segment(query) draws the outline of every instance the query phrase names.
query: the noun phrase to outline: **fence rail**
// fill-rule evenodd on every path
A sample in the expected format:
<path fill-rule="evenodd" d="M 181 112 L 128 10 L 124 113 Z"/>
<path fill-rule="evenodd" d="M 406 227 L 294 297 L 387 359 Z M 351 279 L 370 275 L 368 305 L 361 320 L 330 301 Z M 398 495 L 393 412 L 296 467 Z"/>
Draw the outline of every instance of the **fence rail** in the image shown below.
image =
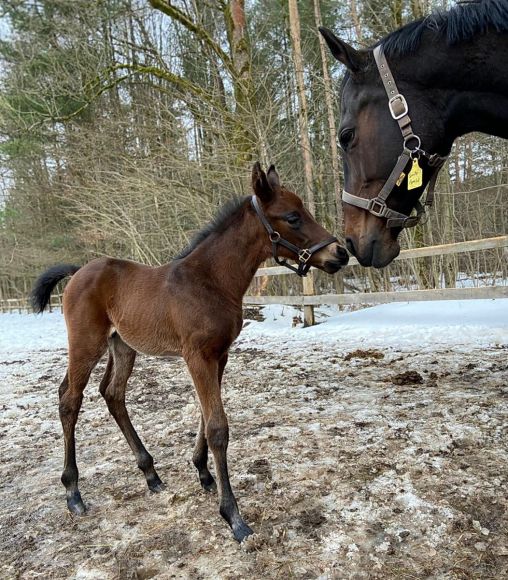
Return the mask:
<path fill-rule="evenodd" d="M 20 313 L 33 310 L 32 309 L 30 301 L 26 296 L 22 298 L 13 298 L 0 300 L 0 312 L 18 312 Z M 62 294 L 53 294 L 50 299 L 48 306 L 49 311 L 62 309 Z"/>
<path fill-rule="evenodd" d="M 257 296 L 245 295 L 243 304 L 250 305 L 283 304 L 301 306 L 315 306 L 320 304 L 337 305 L 378 304 L 401 301 L 448 300 L 508 298 L 508 286 L 482 286 L 484 287 L 453 288 L 383 292 L 374 292 L 339 294 L 271 296 Z M 508 248 L 508 235 L 491 238 L 404 250 L 398 255 L 397 260 L 435 256 L 442 256 L 452 254 L 499 248 Z M 0 308 L 1 312 L 26 311 L 31 310 L 28 298 L 11 299 L 0 300 Z M 269 267 L 260 269 L 256 272 L 255 277 L 294 274 L 285 267 Z M 53 294 L 50 301 L 50 309 L 61 309 L 62 303 L 62 294 Z M 357 265 L 358 261 L 351 257 L 348 266 Z"/>
<path fill-rule="evenodd" d="M 403 260 L 407 259 L 446 255 L 475 251 L 508 247 L 508 235 L 490 238 L 432 246 L 402 250 L 395 260 Z M 281 265 L 276 267 L 259 268 L 254 277 L 282 275 L 291 275 L 295 273 Z M 347 267 L 359 264 L 356 258 L 351 257 Z"/>
<path fill-rule="evenodd" d="M 314 306 L 323 304 L 334 305 L 380 304 L 394 302 L 430 301 L 445 300 L 487 299 L 502 298 L 508 298 L 508 286 L 489 286 L 487 287 L 453 288 L 384 292 L 337 294 L 328 294 L 309 296 L 298 295 L 288 296 L 244 296 L 244 304 L 252 305 L 282 304 L 299 306 L 310 305 Z"/>
<path fill-rule="evenodd" d="M 483 286 L 485 287 L 454 288 L 383 292 L 374 292 L 339 294 L 272 296 L 256 296 L 248 295 L 244 297 L 244 304 L 251 305 L 284 304 L 297 306 L 338 305 L 380 304 L 394 302 L 423 301 L 508 298 L 508 286 Z M 508 235 L 490 238 L 404 250 L 399 255 L 396 260 L 412 259 L 435 256 L 441 256 L 460 253 L 508 247 Z M 256 277 L 293 274 L 289 269 L 282 267 L 259 268 Z M 358 265 L 358 261 L 351 257 L 348 266 Z"/>

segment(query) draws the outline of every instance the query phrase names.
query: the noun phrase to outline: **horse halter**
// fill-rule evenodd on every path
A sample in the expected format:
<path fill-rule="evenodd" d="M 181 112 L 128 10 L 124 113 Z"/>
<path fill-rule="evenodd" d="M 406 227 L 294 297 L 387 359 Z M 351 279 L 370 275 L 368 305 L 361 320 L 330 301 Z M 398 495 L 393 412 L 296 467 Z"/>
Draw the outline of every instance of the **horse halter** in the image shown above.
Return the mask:
<path fill-rule="evenodd" d="M 313 254 L 317 252 L 330 244 L 338 241 L 335 237 L 331 237 L 308 248 L 302 249 L 281 237 L 280 233 L 275 231 L 267 219 L 263 211 L 256 195 L 252 195 L 251 199 L 251 203 L 260 220 L 267 231 L 272 245 L 272 254 L 274 259 L 278 264 L 286 267 L 294 272 L 301 277 L 305 277 L 311 266 L 309 262 Z M 297 267 L 289 264 L 285 258 L 279 258 L 278 253 L 278 248 L 279 244 L 283 246 L 296 254 L 298 263 Z"/>
<path fill-rule="evenodd" d="M 434 200 L 434 190 L 438 174 L 447 157 L 428 153 L 422 149 L 420 137 L 414 133 L 411 124 L 411 120 L 408 114 L 408 105 L 403 95 L 399 92 L 383 51 L 382 45 L 377 45 L 373 51 L 375 61 L 388 98 L 388 105 L 392 118 L 397 121 L 403 138 L 403 150 L 387 180 L 375 198 L 368 199 L 353 195 L 344 190 L 341 198 L 344 202 L 366 210 L 378 217 L 387 218 L 387 227 L 398 227 L 403 228 L 416 226 L 425 214 L 425 207 L 431 207 Z M 433 172 L 429 181 L 427 195 L 423 205 L 417 200 L 416 205 L 416 215 L 408 216 L 387 207 L 386 202 L 395 185 L 399 185 L 406 176 L 405 171 L 408 164 L 411 160 L 420 158 L 421 156 L 425 157 Z"/>

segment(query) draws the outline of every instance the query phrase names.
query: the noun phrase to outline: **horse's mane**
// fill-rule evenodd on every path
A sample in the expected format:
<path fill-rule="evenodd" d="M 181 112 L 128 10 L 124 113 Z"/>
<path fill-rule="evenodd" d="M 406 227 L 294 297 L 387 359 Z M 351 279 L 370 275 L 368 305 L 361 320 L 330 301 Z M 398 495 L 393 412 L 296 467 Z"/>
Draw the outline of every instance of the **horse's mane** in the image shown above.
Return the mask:
<path fill-rule="evenodd" d="M 199 245 L 213 233 L 222 233 L 229 227 L 238 216 L 239 212 L 248 197 L 235 197 L 222 205 L 219 209 L 213 220 L 196 233 L 186 248 L 172 259 L 181 259 L 187 256 Z"/>
<path fill-rule="evenodd" d="M 448 45 L 470 40 L 475 34 L 483 34 L 488 31 L 503 32 L 508 31 L 508 0 L 463 0 L 448 11 L 436 11 L 424 18 L 411 22 L 397 30 L 392 32 L 376 44 L 383 44 L 384 52 L 389 56 L 400 56 L 413 53 L 420 44 L 422 34 L 426 30 L 433 30 L 439 37 L 445 37 Z"/>

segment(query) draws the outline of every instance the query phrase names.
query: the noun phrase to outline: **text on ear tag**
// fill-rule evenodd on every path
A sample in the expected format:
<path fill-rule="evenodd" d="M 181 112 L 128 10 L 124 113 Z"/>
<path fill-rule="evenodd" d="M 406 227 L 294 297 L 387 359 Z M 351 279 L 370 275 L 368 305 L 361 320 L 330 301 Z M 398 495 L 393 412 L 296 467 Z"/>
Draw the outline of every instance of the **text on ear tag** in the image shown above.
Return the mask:
<path fill-rule="evenodd" d="M 423 178 L 422 170 L 420 166 L 417 158 L 414 158 L 411 169 L 408 175 L 408 191 L 422 186 Z"/>

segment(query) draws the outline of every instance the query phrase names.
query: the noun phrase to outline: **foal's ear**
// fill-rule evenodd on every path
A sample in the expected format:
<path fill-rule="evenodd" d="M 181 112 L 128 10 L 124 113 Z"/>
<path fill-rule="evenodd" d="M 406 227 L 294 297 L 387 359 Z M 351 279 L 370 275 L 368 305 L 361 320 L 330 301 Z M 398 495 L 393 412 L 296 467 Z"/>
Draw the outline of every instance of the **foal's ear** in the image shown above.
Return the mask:
<path fill-rule="evenodd" d="M 343 41 L 337 38 L 333 32 L 324 27 L 319 27 L 319 30 L 331 51 L 333 56 L 342 63 L 353 73 L 360 71 L 363 64 L 362 54 L 358 51 Z"/>
<path fill-rule="evenodd" d="M 269 168 L 267 174 L 267 178 L 268 182 L 273 190 L 276 191 L 279 187 L 280 189 L 280 183 L 279 176 L 276 170 L 274 165 L 272 164 Z"/>
<path fill-rule="evenodd" d="M 264 172 L 259 162 L 256 162 L 253 167 L 252 174 L 252 187 L 255 194 L 265 203 L 271 200 L 274 194 L 274 183 L 273 173 L 275 173 L 276 179 L 278 184 L 278 176 L 273 165 L 268 169 L 268 177 Z"/>

